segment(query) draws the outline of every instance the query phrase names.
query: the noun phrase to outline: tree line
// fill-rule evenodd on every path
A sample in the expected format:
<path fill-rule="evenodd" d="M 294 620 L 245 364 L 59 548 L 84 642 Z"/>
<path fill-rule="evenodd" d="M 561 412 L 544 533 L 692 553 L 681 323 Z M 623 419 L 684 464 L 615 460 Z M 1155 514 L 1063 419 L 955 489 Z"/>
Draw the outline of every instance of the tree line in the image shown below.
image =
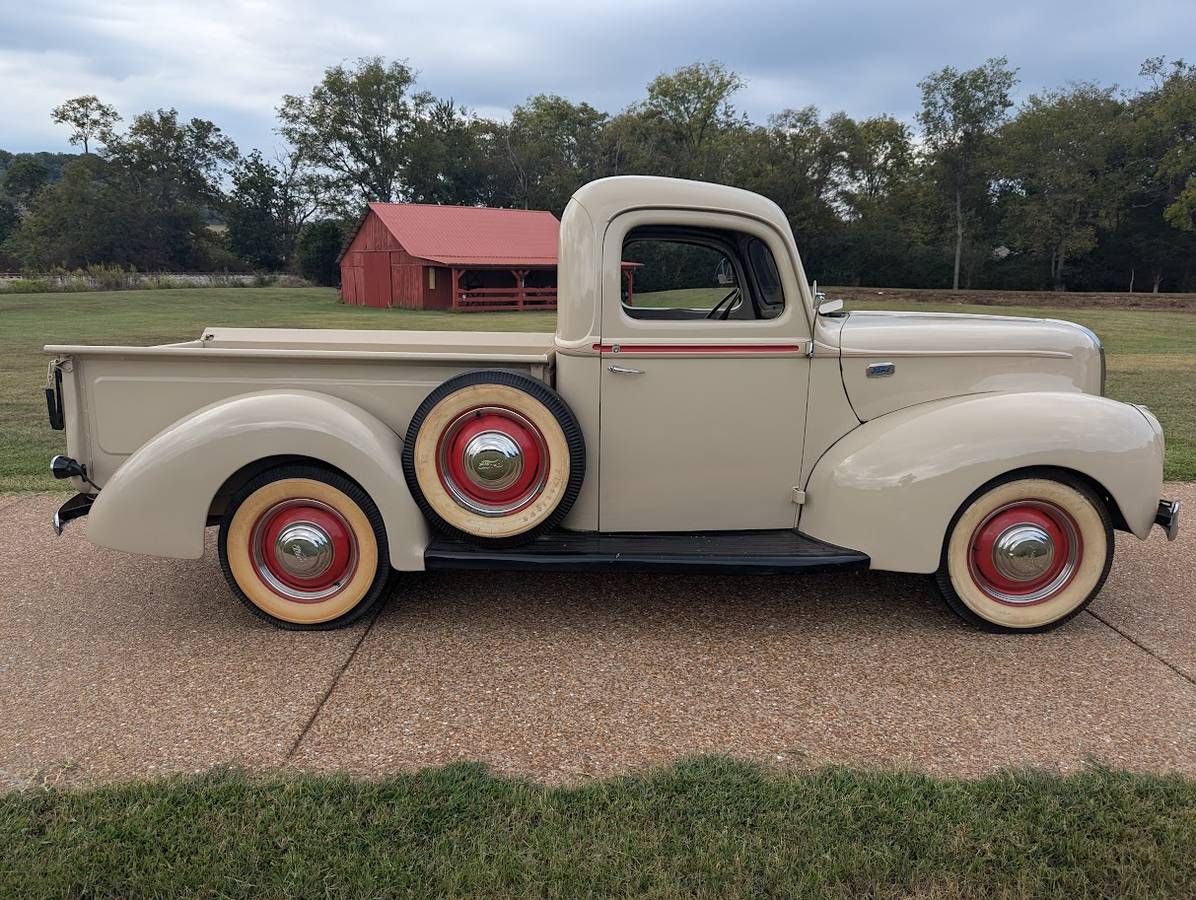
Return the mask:
<path fill-rule="evenodd" d="M 101 263 L 150 269 L 296 269 L 326 284 L 336 281 L 335 256 L 367 201 L 390 201 L 537 208 L 560 214 L 575 188 L 592 179 L 615 174 L 659 174 L 725 183 L 760 192 L 777 202 L 790 220 L 811 275 L 824 283 L 887 286 L 1080 290 L 1196 290 L 1196 66 L 1159 57 L 1142 64 L 1140 85 L 1130 90 L 1084 82 L 1034 93 L 1016 107 L 1017 72 L 1001 57 L 968 70 L 944 67 L 920 81 L 921 107 L 913 124 L 885 115 L 860 119 L 807 106 L 778 112 L 754 123 L 734 104 L 746 81 L 720 63 L 694 63 L 653 79 L 641 100 L 614 114 L 548 93 L 530 97 L 503 120 L 489 119 L 421 89 L 407 62 L 369 58 L 330 67 L 309 93 L 282 97 L 275 127 L 286 149 L 271 157 L 256 149 L 244 154 L 213 121 L 181 118 L 175 109 L 143 112 L 123 127 L 119 112 L 92 95 L 71 99 L 52 111 L 82 154 L 0 154 L 0 263 L 41 270 Z"/>

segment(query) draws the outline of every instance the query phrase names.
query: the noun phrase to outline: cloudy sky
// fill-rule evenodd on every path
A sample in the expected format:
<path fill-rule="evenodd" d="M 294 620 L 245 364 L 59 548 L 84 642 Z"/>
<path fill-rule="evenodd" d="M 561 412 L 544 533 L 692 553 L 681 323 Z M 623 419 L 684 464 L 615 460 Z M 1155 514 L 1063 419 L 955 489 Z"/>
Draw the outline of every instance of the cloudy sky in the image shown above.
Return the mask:
<path fill-rule="evenodd" d="M 183 115 L 213 119 L 245 149 L 275 149 L 273 111 L 283 93 L 304 93 L 328 65 L 368 54 L 407 59 L 420 73 L 420 86 L 489 115 L 500 115 L 533 92 L 552 92 L 614 111 L 641 97 L 644 85 L 656 74 L 696 60 L 720 60 L 749 79 L 738 105 L 758 121 L 780 108 L 811 105 L 860 117 L 885 111 L 910 120 L 918 104 L 917 80 L 943 65 L 970 67 L 993 55 L 1006 55 L 1020 70 L 1021 94 L 1081 79 L 1134 87 L 1140 62 L 1149 55 L 1196 56 L 1196 0 L 1004 0 L 985 3 L 933 0 L 774 2 L 767 0 L 602 0 L 598 2 L 546 2 L 359 0 L 353 3 L 310 0 L 232 2 L 156 0 L 0 0 L 0 147 L 11 151 L 68 149 L 65 130 L 49 122 L 49 109 L 64 98 L 91 92 L 116 105 L 126 117 L 149 108 L 176 106 Z"/>

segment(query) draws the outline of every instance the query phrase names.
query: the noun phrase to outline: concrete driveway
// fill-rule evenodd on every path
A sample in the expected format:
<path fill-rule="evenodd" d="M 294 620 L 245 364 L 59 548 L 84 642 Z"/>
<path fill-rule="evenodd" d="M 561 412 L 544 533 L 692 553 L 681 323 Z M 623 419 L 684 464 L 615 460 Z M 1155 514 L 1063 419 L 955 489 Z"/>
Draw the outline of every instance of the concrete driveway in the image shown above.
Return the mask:
<path fill-rule="evenodd" d="M 479 760 L 499 771 L 557 783 L 622 772 L 701 752 L 727 753 L 785 766 L 827 762 L 973 775 L 1008 766 L 1077 767 L 1094 760 L 1139 770 L 1196 772 L 1196 522 L 1188 521 L 1179 541 L 1169 545 L 1157 529 L 1146 543 L 1120 535 L 1113 574 L 1091 610 L 1052 635 L 1005 637 L 971 631 L 946 611 L 927 578 L 867 573 L 745 578 L 600 577 L 449 573 L 410 576 L 378 616 L 344 632 L 298 634 L 274 630 L 245 611 L 222 582 L 211 535 L 208 555 L 196 562 L 147 559 L 94 548 L 85 541 L 85 519 L 56 540 L 48 519 L 63 495 L 0 495 L 0 769 L 0 787 L 41 779 L 78 783 L 201 769 L 220 763 L 378 774 L 456 760 Z M 1196 514 L 1196 485 L 1169 485 L 1166 494 Z"/>

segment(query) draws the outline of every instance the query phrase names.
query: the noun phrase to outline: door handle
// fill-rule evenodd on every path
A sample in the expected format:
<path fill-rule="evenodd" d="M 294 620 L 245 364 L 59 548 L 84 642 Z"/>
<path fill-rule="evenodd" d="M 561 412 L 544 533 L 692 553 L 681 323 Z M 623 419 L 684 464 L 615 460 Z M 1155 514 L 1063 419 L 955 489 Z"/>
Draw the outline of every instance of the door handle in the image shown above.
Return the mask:
<path fill-rule="evenodd" d="M 615 365 L 609 365 L 607 368 L 610 373 L 615 374 L 640 375 L 645 374 L 645 371 L 643 370 Z"/>

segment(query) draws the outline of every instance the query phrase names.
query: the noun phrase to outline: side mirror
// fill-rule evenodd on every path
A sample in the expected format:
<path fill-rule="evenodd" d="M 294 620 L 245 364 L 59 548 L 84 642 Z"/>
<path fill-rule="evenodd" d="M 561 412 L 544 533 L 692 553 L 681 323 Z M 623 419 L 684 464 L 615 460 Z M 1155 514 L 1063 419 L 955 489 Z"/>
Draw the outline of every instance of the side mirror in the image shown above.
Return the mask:
<path fill-rule="evenodd" d="M 841 311 L 843 307 L 843 301 L 839 299 L 827 300 L 825 294 L 819 293 L 816 297 L 816 312 L 820 315 L 829 315 Z"/>
<path fill-rule="evenodd" d="M 811 291 L 813 295 L 816 315 L 829 315 L 841 311 L 843 304 L 841 300 L 829 300 L 824 292 L 818 290 L 818 284 L 816 280 L 811 284 Z"/>

